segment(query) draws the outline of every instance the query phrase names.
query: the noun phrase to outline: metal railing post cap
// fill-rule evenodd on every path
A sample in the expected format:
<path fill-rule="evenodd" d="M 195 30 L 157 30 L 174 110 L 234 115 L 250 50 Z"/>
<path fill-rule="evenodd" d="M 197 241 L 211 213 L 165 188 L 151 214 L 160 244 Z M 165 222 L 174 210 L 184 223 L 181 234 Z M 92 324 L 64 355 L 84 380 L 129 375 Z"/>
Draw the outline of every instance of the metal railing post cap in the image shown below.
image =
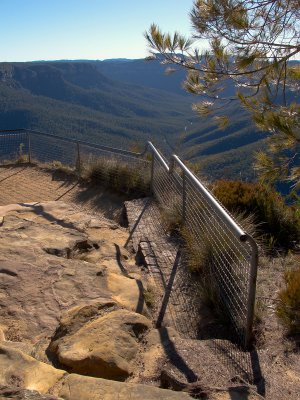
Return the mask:
<path fill-rule="evenodd" d="M 159 160 L 163 166 L 166 171 L 169 172 L 169 167 L 168 165 L 159 152 L 153 144 L 149 141 L 148 140 L 148 145 L 150 148 L 152 152 Z"/>

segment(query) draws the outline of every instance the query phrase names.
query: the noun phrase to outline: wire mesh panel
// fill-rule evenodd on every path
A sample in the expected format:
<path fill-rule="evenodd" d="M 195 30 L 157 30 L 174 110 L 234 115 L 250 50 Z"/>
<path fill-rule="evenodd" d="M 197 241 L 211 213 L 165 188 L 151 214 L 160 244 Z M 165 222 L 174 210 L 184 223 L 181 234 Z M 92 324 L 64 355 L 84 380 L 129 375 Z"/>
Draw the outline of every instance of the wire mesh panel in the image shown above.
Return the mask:
<path fill-rule="evenodd" d="M 73 169 L 76 165 L 78 155 L 76 143 L 58 138 L 59 137 L 52 137 L 49 135 L 44 135 L 37 133 L 29 133 L 29 137 L 31 160 L 32 162 L 47 163 L 51 163 L 55 162 L 60 163 L 65 166 L 73 167 Z"/>
<path fill-rule="evenodd" d="M 187 175 L 185 184 L 186 192 L 186 200 L 185 223 L 189 236 L 190 244 L 193 248 L 193 254 L 196 260 L 198 271 L 204 278 L 211 287 L 211 294 L 216 302 L 220 302 L 224 310 L 229 316 L 242 343 L 245 341 L 245 330 L 247 325 L 248 305 L 248 294 L 251 265 L 251 253 L 252 249 L 247 241 L 242 242 L 216 211 L 214 206 L 205 195 L 201 193 L 193 180 Z"/>
<path fill-rule="evenodd" d="M 161 159 L 158 155 L 154 153 L 153 155 L 152 174 L 152 189 L 153 193 L 158 200 L 161 206 L 163 214 L 174 221 L 182 218 L 182 184 L 180 176 L 177 174 L 170 174 L 169 171 L 163 163 Z"/>
<path fill-rule="evenodd" d="M 28 162 L 28 135 L 26 132 L 18 131 L 12 131 L 8 132 L 4 132 L 0 133 L 0 160 L 1 164 L 5 164 L 13 162 L 18 163 Z"/>

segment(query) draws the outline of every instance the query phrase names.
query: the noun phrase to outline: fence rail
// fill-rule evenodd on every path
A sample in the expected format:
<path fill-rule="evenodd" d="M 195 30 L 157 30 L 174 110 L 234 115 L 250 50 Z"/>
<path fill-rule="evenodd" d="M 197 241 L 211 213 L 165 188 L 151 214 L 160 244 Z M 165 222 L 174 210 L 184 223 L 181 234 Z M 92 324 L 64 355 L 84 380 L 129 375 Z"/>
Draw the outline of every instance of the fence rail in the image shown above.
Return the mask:
<path fill-rule="evenodd" d="M 22 129 L 0 131 L 0 163 L 19 162 L 60 163 L 76 170 L 78 174 L 82 173 L 83 168 L 105 162 L 116 166 L 121 164 L 125 165 L 127 174 L 134 176 L 138 170 L 144 178 L 138 182 L 142 187 L 150 180 L 153 195 L 161 206 L 177 213 L 182 222 L 183 229 L 189 237 L 189 241 L 193 248 L 193 255 L 201 273 L 213 280 L 217 296 L 229 318 L 239 340 L 245 347 L 249 345 L 251 338 L 254 308 L 258 255 L 257 245 L 251 236 L 246 233 L 212 194 L 175 154 L 168 163 L 151 142 L 147 143 L 144 151 L 140 153 L 85 142 L 74 139 L 70 139 L 39 132 Z M 102 168 L 98 168 L 98 173 L 104 173 Z M 118 174 L 118 168 L 114 168 L 114 174 Z"/>

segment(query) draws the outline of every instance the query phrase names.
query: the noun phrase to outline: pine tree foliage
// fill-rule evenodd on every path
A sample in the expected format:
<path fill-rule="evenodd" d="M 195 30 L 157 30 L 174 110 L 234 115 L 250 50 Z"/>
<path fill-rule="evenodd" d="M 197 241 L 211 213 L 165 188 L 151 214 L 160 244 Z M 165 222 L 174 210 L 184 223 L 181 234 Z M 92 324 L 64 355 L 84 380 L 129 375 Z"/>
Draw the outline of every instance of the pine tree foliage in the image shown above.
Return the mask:
<path fill-rule="evenodd" d="M 298 0 L 195 0 L 190 15 L 193 31 L 193 38 L 185 38 L 177 32 L 173 34 L 163 33 L 157 25 L 153 24 L 145 34 L 153 58 L 159 53 L 163 63 L 181 66 L 187 70 L 187 76 L 184 85 L 188 92 L 201 96 L 200 101 L 192 107 L 203 116 L 217 111 L 216 119 L 223 127 L 228 121 L 225 111 L 227 104 L 238 99 L 252 114 L 255 122 L 260 130 L 270 132 L 267 151 L 258 153 L 256 167 L 263 180 L 273 182 L 279 179 L 292 181 L 296 187 L 300 187 L 299 147 L 300 143 L 300 105 L 298 100 L 300 85 L 300 64 L 295 61 L 300 53 L 300 4 Z M 199 39 L 205 39 L 209 45 L 208 50 L 201 51 L 196 47 Z"/>

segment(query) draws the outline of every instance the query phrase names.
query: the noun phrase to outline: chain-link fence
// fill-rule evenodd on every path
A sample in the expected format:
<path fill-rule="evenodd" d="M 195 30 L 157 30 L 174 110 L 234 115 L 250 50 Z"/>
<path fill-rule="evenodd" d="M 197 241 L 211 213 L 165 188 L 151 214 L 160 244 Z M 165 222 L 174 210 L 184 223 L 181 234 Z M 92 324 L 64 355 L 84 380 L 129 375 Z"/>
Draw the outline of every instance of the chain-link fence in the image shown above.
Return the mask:
<path fill-rule="evenodd" d="M 26 130 L 16 130 L 14 131 L 0 131 L 0 163 L 4 165 L 13 163 L 41 165 L 67 169 L 81 178 L 100 182 L 122 193 L 135 197 L 149 194 L 151 186 L 152 193 L 160 205 L 163 213 L 167 213 L 171 224 L 179 226 L 184 240 L 190 266 L 203 282 L 205 289 L 209 289 L 211 299 L 222 306 L 221 312 L 227 314 L 237 336 L 245 347 L 250 341 L 252 328 L 255 294 L 257 266 L 257 246 L 252 237 L 246 234 L 222 206 L 190 170 L 174 155 L 169 163 L 149 141 L 144 153 L 136 153 L 120 149 L 113 148 Z"/>
<path fill-rule="evenodd" d="M 25 130 L 20 131 L 16 130 L 17 131 L 0 131 L 0 161 L 2 165 L 13 163 L 20 163 L 28 161 L 28 152 L 29 154 L 28 147 L 29 143 L 28 142 L 28 135 Z"/>

